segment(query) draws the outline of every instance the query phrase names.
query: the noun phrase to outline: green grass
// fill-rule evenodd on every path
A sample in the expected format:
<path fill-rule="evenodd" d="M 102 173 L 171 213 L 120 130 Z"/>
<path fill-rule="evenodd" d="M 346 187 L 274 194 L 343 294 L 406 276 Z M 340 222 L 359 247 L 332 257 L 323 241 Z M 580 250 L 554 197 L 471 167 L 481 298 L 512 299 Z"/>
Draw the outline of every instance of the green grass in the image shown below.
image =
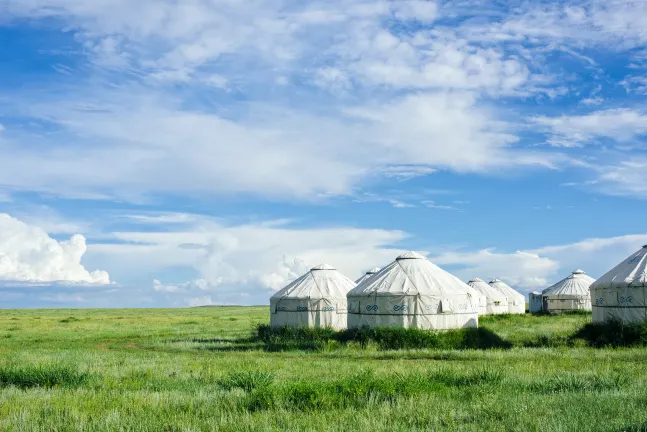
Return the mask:
<path fill-rule="evenodd" d="M 79 386 L 87 381 L 88 375 L 80 372 L 74 367 L 54 364 L 38 365 L 20 365 L 4 364 L 0 366 L 0 387 L 15 386 L 23 389 L 33 387 L 44 387 L 49 388 L 63 386 Z"/>
<path fill-rule="evenodd" d="M 266 326 L 270 315 L 267 307 L 221 307 L 166 310 L 0 310 L 0 430 L 41 431 L 163 431 L 318 430 L 389 431 L 396 430 L 527 431 L 640 431 L 647 425 L 647 352 L 641 330 L 604 328 L 589 325 L 590 314 L 504 316 L 482 317 L 479 329 L 434 333 L 393 329 L 337 332 L 296 329 L 273 332 Z"/>

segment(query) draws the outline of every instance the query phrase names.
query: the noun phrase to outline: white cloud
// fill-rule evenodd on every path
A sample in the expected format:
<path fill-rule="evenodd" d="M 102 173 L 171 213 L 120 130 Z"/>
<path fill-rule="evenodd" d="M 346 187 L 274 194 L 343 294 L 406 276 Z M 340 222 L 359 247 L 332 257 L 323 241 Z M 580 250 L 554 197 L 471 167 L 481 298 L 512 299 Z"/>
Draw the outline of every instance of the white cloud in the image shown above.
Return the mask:
<path fill-rule="evenodd" d="M 423 0 L 352 0 L 338 3 L 319 0 L 307 2 L 256 0 L 252 4 L 228 1 L 116 0 L 3 0 L 0 9 L 6 19 L 52 19 L 69 29 L 98 66 L 86 81 L 74 82 L 73 91 L 39 92 L 39 101 L 28 101 L 22 94 L 5 103 L 17 114 L 51 126 L 57 133 L 35 137 L 28 127 L 12 134 L 11 141 L 0 144 L 0 186 L 70 196 L 99 196 L 139 202 L 155 194 L 205 194 L 246 193 L 290 199 L 352 194 L 369 176 L 396 175 L 397 167 L 411 165 L 405 176 L 423 175 L 445 168 L 462 172 L 488 172 L 499 166 L 554 165 L 557 156 L 518 149 L 514 125 L 504 121 L 507 116 L 485 102 L 485 96 L 527 96 L 545 92 L 551 98 L 562 91 L 532 58 L 506 46 L 482 42 L 436 21 L 453 14 L 455 5 Z M 223 102 L 211 96 L 223 94 L 213 87 L 246 95 Z M 332 91 L 329 95 L 304 83 L 315 84 Z M 112 75 L 113 68 L 125 73 Z M 45 141 L 47 146 L 33 145 Z"/>
<path fill-rule="evenodd" d="M 302 259 L 285 254 L 284 254 L 275 271 L 271 273 L 261 276 L 261 282 L 266 286 L 276 291 L 284 287 L 286 283 L 296 279 L 308 271 L 308 266 Z"/>
<path fill-rule="evenodd" d="M 62 262 L 58 255 L 65 255 L 65 245 L 46 238 L 40 250 L 47 249 L 48 259 L 30 259 L 30 277 L 13 273 L 8 277 L 19 281 L 0 283 L 4 294 L 27 292 L 39 304 L 58 303 L 111 304 L 118 306 L 123 302 L 133 306 L 146 303 L 162 306 L 221 304 L 266 304 L 271 294 L 299 276 L 315 264 L 329 263 L 351 278 L 356 278 L 369 268 L 383 266 L 404 250 L 398 246 L 407 237 L 403 232 L 352 228 L 295 228 L 271 221 L 244 225 L 229 225 L 203 218 L 187 226 L 169 222 L 157 231 L 112 233 L 109 244 L 93 244 L 86 261 L 95 262 L 126 280 L 153 275 L 168 274 L 169 269 L 191 269 L 197 277 L 180 282 L 164 283 L 157 275 L 147 289 L 88 290 L 69 287 L 70 282 L 91 283 L 108 274 L 103 272 L 89 273 L 78 263 L 58 267 L 55 277 L 43 269 L 53 267 L 51 261 Z M 428 255 L 433 262 L 465 280 L 477 276 L 485 279 L 500 278 L 522 291 L 544 288 L 564 277 L 578 267 L 597 278 L 647 242 L 647 233 L 607 238 L 587 239 L 580 242 L 509 252 L 494 249 L 437 251 Z M 1 226 L 5 232 L 19 222 L 11 219 L 11 224 Z M 2 277 L 7 276 L 6 267 L 0 265 Z M 79 262 L 78 250 L 73 259 L 67 261 Z M 34 232 L 46 236 L 40 229 L 30 228 Z M 5 259 L 0 246 L 0 263 Z M 8 244 L 0 236 L 0 245 Z M 9 219 L 2 217 L 3 224 Z"/>
<path fill-rule="evenodd" d="M 647 133 L 647 114 L 631 109 L 610 109 L 608 110 L 596 111 L 586 115 L 551 117 L 540 116 L 531 118 L 532 122 L 542 127 L 551 134 L 548 143 L 553 146 L 574 147 L 595 144 L 599 138 L 608 138 L 620 142 L 626 143 Z"/>
<path fill-rule="evenodd" d="M 421 204 L 428 208 L 442 210 L 457 210 L 457 208 L 453 206 L 439 204 L 434 201 L 430 200 L 426 200 L 421 202 Z"/>
<path fill-rule="evenodd" d="M 60 294 L 48 295 L 43 295 L 41 298 L 42 301 L 54 303 L 70 304 L 87 303 L 87 299 L 83 296 L 78 294 L 72 294 L 58 293 Z"/>
<path fill-rule="evenodd" d="M 9 189 L 27 189 L 67 196 L 108 196 L 135 201 L 155 193 L 207 194 L 248 193 L 315 200 L 320 193 L 329 196 L 349 194 L 368 177 L 402 175 L 410 176 L 427 174 L 440 167 L 462 172 L 489 172 L 490 168 L 505 166 L 509 169 L 524 165 L 551 165 L 555 155 L 534 153 L 510 147 L 518 140 L 507 123 L 500 121 L 491 109 L 479 106 L 470 93 L 425 93 L 403 97 L 390 103 L 350 107 L 339 113 L 325 117 L 253 104 L 245 118 L 236 122 L 213 114 L 179 108 L 167 100 L 149 100 L 146 96 L 113 92 L 96 95 L 105 103 L 89 105 L 82 102 L 41 102 L 21 107 L 27 115 L 59 125 L 67 138 L 46 147 L 30 145 L 29 134 L 15 143 L 0 144 L 5 157 L 0 160 L 0 183 Z M 39 170 L 29 169 L 38 164 Z"/>
<path fill-rule="evenodd" d="M 491 249 L 472 252 L 446 252 L 429 258 L 438 265 L 446 265 L 456 267 L 455 274 L 466 281 L 474 277 L 490 280 L 496 278 L 502 279 L 511 285 L 526 290 L 548 285 L 549 279 L 560 267 L 559 262 L 532 252 L 520 251 L 512 253 L 499 253 Z"/>
<path fill-rule="evenodd" d="M 644 29 L 647 25 L 647 5 L 643 2 L 637 2 L 629 0 L 575 0 L 577 1 L 562 3 L 556 2 L 548 4 L 529 2 L 511 11 L 502 8 L 503 14 L 499 14 L 502 18 L 496 21 L 484 23 L 478 21 L 466 23 L 460 30 L 471 39 L 490 41 L 525 42 L 533 44 L 549 43 L 553 44 L 557 42 L 568 43 L 578 46 L 594 44 L 602 44 L 612 49 L 627 49 L 643 45 L 647 38 Z"/>
<path fill-rule="evenodd" d="M 187 300 L 187 304 L 191 307 L 207 306 L 217 304 L 212 300 L 211 296 L 200 296 L 202 297 L 197 297 L 191 298 Z"/>
<path fill-rule="evenodd" d="M 602 275 L 647 243 L 647 234 L 633 234 L 607 238 L 590 238 L 572 244 L 548 246 L 536 249 L 528 252 L 548 257 L 560 263 L 560 274 L 566 274 L 570 271 L 580 268 L 596 278 Z"/>
<path fill-rule="evenodd" d="M 394 178 L 400 180 L 408 180 L 413 178 L 420 177 L 432 174 L 436 172 L 437 170 L 428 166 L 412 165 L 390 165 L 392 166 L 387 166 L 381 169 L 380 172 L 382 175 L 388 178 Z"/>
<path fill-rule="evenodd" d="M 643 198 L 647 198 L 647 158 L 643 156 L 635 156 L 630 159 L 608 164 L 602 164 L 596 167 L 597 178 L 590 183 L 599 191 L 608 194 Z"/>
<path fill-rule="evenodd" d="M 435 1 L 427 0 L 399 0 L 401 1 L 396 1 L 391 4 L 395 17 L 403 20 L 416 20 L 425 23 L 430 23 L 434 21 L 438 14 L 438 7 Z"/>
<path fill-rule="evenodd" d="M 387 201 L 395 208 L 410 208 L 417 207 L 413 204 L 407 203 L 399 200 L 392 199 Z"/>
<path fill-rule="evenodd" d="M 77 234 L 73 235 L 69 240 L 59 242 L 53 239 L 43 230 L 26 224 L 5 214 L 0 214 L 0 280 L 38 282 L 57 282 L 106 284 L 110 282 L 108 273 L 104 271 L 87 271 L 80 262 L 87 249 L 84 236 Z"/>
<path fill-rule="evenodd" d="M 429 258 L 436 264 L 447 269 L 466 281 L 474 277 L 485 279 L 498 278 L 521 290 L 526 292 L 547 287 L 570 274 L 575 269 L 582 269 L 595 278 L 601 276 L 643 245 L 647 243 L 647 234 L 636 234 L 607 238 L 593 238 L 570 244 L 555 245 L 509 253 L 488 249 L 477 251 L 455 251 L 432 254 Z"/>
<path fill-rule="evenodd" d="M 628 77 L 620 83 L 625 87 L 628 92 L 634 92 L 640 94 L 647 94 L 647 76 L 632 76 Z"/>
<path fill-rule="evenodd" d="M 605 99 L 601 97 L 589 97 L 591 98 L 586 98 L 582 99 L 580 103 L 583 105 L 591 106 L 595 106 L 600 105 L 604 103 Z"/>
<path fill-rule="evenodd" d="M 168 283 L 155 276 L 151 289 L 159 299 L 166 299 L 173 304 L 182 304 L 190 299 L 209 295 L 215 301 L 222 303 L 264 304 L 272 293 L 305 272 L 310 267 L 325 262 L 337 267 L 341 272 L 352 278 L 360 276 L 365 269 L 383 265 L 393 259 L 401 250 L 391 248 L 407 236 L 403 232 L 372 229 L 348 228 L 326 228 L 298 229 L 285 226 L 285 222 L 274 223 L 270 221 L 245 225 L 230 225 L 205 219 L 188 226 L 169 223 L 161 231 L 112 233 L 110 244 L 94 244 L 88 256 L 88 262 L 106 264 L 113 275 L 121 280 L 131 280 L 144 274 L 158 275 L 170 268 L 179 269 L 187 267 L 198 276 L 188 281 Z"/>
<path fill-rule="evenodd" d="M 433 253 L 428 256 L 431 261 L 466 281 L 474 277 L 486 279 L 500 278 L 523 292 L 544 288 L 561 279 L 577 268 L 582 268 L 594 277 L 600 276 L 647 242 L 647 234 L 597 239 L 589 239 L 571 244 L 548 246 L 532 250 L 525 250 L 508 253 L 490 249 L 474 251 L 462 250 Z M 234 259 L 234 254 L 228 254 L 226 259 L 240 277 L 223 282 L 214 272 L 205 279 L 199 279 L 182 284 L 182 290 L 176 293 L 187 302 L 208 292 L 210 299 L 230 304 L 266 304 L 270 294 L 302 274 L 313 264 L 323 262 L 344 264 L 340 270 L 353 279 L 372 266 L 382 266 L 392 260 L 401 250 L 364 245 L 352 250 L 337 244 L 334 237 L 329 237 L 324 249 L 307 245 L 294 248 L 301 255 L 314 258 L 302 260 L 286 254 L 277 262 L 271 259 L 274 255 L 270 253 L 265 257 L 257 256 L 250 263 Z M 267 245 L 267 236 L 261 235 L 262 245 Z M 259 271 L 264 269 L 265 273 L 258 278 Z M 224 272 L 224 278 L 230 277 L 230 273 Z M 315 238 L 319 239 L 320 235 L 316 233 Z M 267 255 L 263 252 L 257 255 Z"/>
<path fill-rule="evenodd" d="M 137 214 L 125 215 L 124 218 L 131 220 L 137 223 L 148 224 L 179 224 L 196 222 L 204 218 L 202 215 L 190 214 L 191 213 L 168 212 L 152 212 L 149 214 Z"/>

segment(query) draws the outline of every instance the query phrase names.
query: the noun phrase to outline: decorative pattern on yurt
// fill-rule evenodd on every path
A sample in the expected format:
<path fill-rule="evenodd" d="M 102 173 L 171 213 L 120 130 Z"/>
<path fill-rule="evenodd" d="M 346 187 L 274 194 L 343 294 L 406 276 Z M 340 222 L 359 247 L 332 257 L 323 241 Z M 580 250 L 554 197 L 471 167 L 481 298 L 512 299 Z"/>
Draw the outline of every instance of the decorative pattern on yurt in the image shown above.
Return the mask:
<path fill-rule="evenodd" d="M 592 322 L 602 322 L 612 320 L 617 320 L 627 323 L 639 322 L 647 319 L 647 245 L 646 245 L 595 281 L 590 287 L 592 306 Z"/>
<path fill-rule="evenodd" d="M 305 274 L 279 291 L 270 298 L 270 323 L 271 327 L 292 326 L 329 327 L 338 330 L 345 329 L 347 322 L 347 304 L 346 293 L 357 285 L 330 265 L 323 264 L 313 268 Z"/>
<path fill-rule="evenodd" d="M 372 277 L 357 286 L 348 293 L 348 328 L 389 326 L 396 327 L 430 329 L 446 329 L 478 326 L 478 299 L 470 287 L 456 277 L 441 269 L 416 252 L 408 252 L 398 257 Z"/>

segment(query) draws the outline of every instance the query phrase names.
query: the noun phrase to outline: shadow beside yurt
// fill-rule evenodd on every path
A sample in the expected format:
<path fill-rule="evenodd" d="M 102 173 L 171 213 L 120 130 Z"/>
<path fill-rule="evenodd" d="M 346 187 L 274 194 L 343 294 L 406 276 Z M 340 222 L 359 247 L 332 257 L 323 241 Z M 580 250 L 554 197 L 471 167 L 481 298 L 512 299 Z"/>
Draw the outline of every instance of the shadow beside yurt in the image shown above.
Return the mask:
<path fill-rule="evenodd" d="M 595 280 L 583 271 L 578 269 L 569 276 L 546 289 L 542 291 L 543 306 L 543 310 L 552 314 L 558 314 L 565 311 L 578 310 L 591 310 L 591 303 L 590 286 Z"/>
<path fill-rule="evenodd" d="M 338 330 L 346 329 L 347 321 L 347 302 L 346 293 L 356 286 L 354 282 L 329 265 L 323 264 L 313 268 L 305 274 L 279 291 L 270 298 L 270 327 L 295 326 L 318 327 L 326 327 Z"/>
<path fill-rule="evenodd" d="M 590 286 L 592 309 L 592 319 L 593 323 L 616 320 L 626 324 L 645 321 L 647 316 L 647 244 L 601 277 Z"/>
<path fill-rule="evenodd" d="M 385 326 L 394 327 L 429 329 L 446 329 L 478 326 L 478 300 L 468 286 L 456 277 L 434 265 L 423 256 L 414 252 L 408 252 L 398 257 L 390 264 L 371 277 L 348 292 L 348 327 L 352 328 Z"/>

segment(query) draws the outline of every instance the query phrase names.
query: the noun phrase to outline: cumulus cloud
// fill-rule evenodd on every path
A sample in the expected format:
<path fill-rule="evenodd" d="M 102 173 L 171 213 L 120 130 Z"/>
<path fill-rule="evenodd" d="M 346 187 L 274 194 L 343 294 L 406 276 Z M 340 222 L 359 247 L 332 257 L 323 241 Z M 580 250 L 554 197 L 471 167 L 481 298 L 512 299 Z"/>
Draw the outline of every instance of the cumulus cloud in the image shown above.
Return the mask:
<path fill-rule="evenodd" d="M 169 267 L 185 266 L 192 269 L 198 277 L 175 283 L 153 282 L 153 290 L 162 304 L 187 305 L 195 298 L 204 299 L 207 295 L 213 304 L 266 304 L 271 294 L 307 271 L 310 267 L 324 262 L 332 265 L 354 280 L 369 268 L 382 267 L 404 250 L 397 246 L 406 238 L 406 234 L 398 231 L 375 230 L 355 228 L 296 228 L 285 222 L 269 221 L 243 225 L 229 225 L 204 219 L 196 224 L 179 229 L 172 223 L 167 224 L 170 230 L 114 233 L 114 238 L 128 243 L 94 245 L 90 259 L 109 262 L 128 279 L 128 272 L 141 272 L 143 268 L 150 274 L 159 274 Z M 597 278 L 647 241 L 647 234 L 600 239 L 588 239 L 577 243 L 508 252 L 495 249 L 471 250 L 451 250 L 429 253 L 430 260 L 466 281 L 476 276 L 486 279 L 501 278 L 524 292 L 545 287 L 568 275 L 574 269 L 581 268 Z"/>
<path fill-rule="evenodd" d="M 63 279 L 79 283 L 108 282 L 106 272 L 86 272 L 78 262 L 81 255 L 79 248 L 72 253 L 38 229 L 27 227 L 44 236 L 39 251 L 47 250 L 50 258 L 37 260 L 31 252 L 32 273 L 20 279 L 14 270 L 9 276 L 19 282 L 4 282 L 0 295 L 4 298 L 21 295 L 27 290 L 34 304 L 104 304 L 119 305 L 195 306 L 213 304 L 266 304 L 272 294 L 317 264 L 329 263 L 354 280 L 370 268 L 382 267 L 403 251 L 398 245 L 407 237 L 404 232 L 355 228 L 301 228 L 292 226 L 286 221 L 268 221 L 249 224 L 229 224 L 202 216 L 190 224 L 178 225 L 173 218 L 162 225 L 152 217 L 149 229 L 142 231 L 126 231 L 109 234 L 110 243 L 94 244 L 83 261 L 100 263 L 121 279 L 132 280 L 153 276 L 144 287 L 117 288 L 90 292 L 63 285 L 53 291 L 51 281 Z M 581 268 L 594 277 L 598 277 L 647 242 L 647 233 L 609 238 L 593 238 L 570 244 L 554 245 L 511 252 L 497 249 L 436 251 L 428 255 L 431 261 L 466 281 L 473 277 L 488 279 L 500 278 L 524 292 L 545 287 L 568 275 L 574 269 Z M 52 255 L 68 256 L 77 265 L 58 266 L 58 274 L 43 276 L 45 268 L 54 268 L 40 263 L 53 261 Z M 176 271 L 173 282 L 164 281 L 163 275 L 169 275 L 170 268 Z M 3 233 L 10 227 L 5 216 L 2 220 Z M 0 266 L 2 278 L 7 278 L 6 267 Z M 192 274 L 196 276 L 180 279 L 177 274 Z M 41 275 L 39 280 L 32 274 L 38 270 Z M 20 222 L 10 219 L 13 223 L 25 228 Z M 3 263 L 4 249 L 0 248 Z M 2 245 L 8 244 L 3 237 Z"/>
<path fill-rule="evenodd" d="M 85 239 L 82 235 L 76 234 L 66 241 L 56 241 L 40 228 L 28 225 L 6 214 L 0 214 L 0 279 L 6 281 L 43 282 L 56 282 L 102 284 L 111 283 L 107 272 L 98 270 L 90 272 L 82 265 L 81 260 L 87 250 Z"/>
<path fill-rule="evenodd" d="M 601 276 L 643 245 L 647 243 L 647 233 L 605 238 L 590 238 L 571 244 L 553 245 L 511 253 L 489 249 L 474 251 L 465 250 L 453 251 L 429 255 L 432 261 L 455 274 L 466 281 L 474 277 L 485 279 L 499 278 L 522 291 L 526 292 L 547 287 L 567 276 L 576 269 L 582 269 L 595 278 Z"/>
<path fill-rule="evenodd" d="M 187 300 L 208 295 L 217 303 L 265 304 L 270 295 L 314 266 L 323 263 L 331 264 L 352 279 L 359 277 L 365 269 L 383 265 L 391 261 L 401 250 L 395 246 L 407 236 L 403 232 L 386 230 L 343 227 L 335 228 L 295 228 L 285 221 L 268 221 L 251 224 L 228 224 L 206 218 L 193 224 L 178 227 L 173 221 L 162 227 L 142 232 L 118 232 L 111 234 L 111 243 L 95 244 L 88 254 L 88 262 L 110 264 L 109 270 L 121 280 L 131 280 L 144 272 L 151 275 L 161 274 L 170 268 L 190 270 L 196 277 L 178 282 L 170 282 L 155 276 L 151 289 L 160 300 L 182 306 Z"/>
<path fill-rule="evenodd" d="M 549 279 L 560 267 L 560 262 L 536 253 L 524 251 L 517 251 L 513 253 L 504 253 L 489 249 L 471 252 L 449 252 L 430 257 L 431 260 L 439 265 L 447 265 L 455 269 L 456 274 L 466 281 L 474 277 L 479 277 L 485 280 L 501 279 L 512 285 L 524 290 L 535 288 L 548 285 Z"/>

